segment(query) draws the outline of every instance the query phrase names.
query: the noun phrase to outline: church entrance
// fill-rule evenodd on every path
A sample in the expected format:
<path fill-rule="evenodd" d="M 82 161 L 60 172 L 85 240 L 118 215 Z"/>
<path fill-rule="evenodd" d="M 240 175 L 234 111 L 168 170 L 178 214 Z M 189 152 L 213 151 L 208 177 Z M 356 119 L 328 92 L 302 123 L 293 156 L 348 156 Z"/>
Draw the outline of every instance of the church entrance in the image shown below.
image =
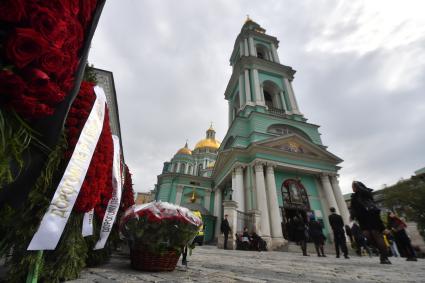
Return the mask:
<path fill-rule="evenodd" d="M 293 224 L 295 217 L 301 218 L 306 224 L 310 213 L 310 207 L 307 192 L 305 188 L 302 184 L 300 180 L 292 179 L 288 179 L 283 182 L 281 190 L 283 202 L 283 206 L 281 207 L 282 217 L 282 230 L 284 238 L 290 241 L 294 241 L 294 230 L 295 228 Z"/>

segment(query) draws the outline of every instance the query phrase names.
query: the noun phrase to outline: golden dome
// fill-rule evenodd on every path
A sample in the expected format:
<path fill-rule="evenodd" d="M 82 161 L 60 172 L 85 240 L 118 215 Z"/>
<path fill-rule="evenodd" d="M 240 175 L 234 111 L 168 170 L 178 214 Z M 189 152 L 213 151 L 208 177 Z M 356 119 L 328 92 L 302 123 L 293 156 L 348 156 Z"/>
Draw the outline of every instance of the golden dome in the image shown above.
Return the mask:
<path fill-rule="evenodd" d="M 214 139 L 206 138 L 204 139 L 203 139 L 196 144 L 195 149 L 206 148 L 212 148 L 218 150 L 218 149 L 220 146 L 220 142 Z"/>
<path fill-rule="evenodd" d="M 182 148 L 178 150 L 176 154 L 181 154 L 192 155 L 192 151 L 188 148 L 187 141 L 185 145 L 183 148 Z"/>

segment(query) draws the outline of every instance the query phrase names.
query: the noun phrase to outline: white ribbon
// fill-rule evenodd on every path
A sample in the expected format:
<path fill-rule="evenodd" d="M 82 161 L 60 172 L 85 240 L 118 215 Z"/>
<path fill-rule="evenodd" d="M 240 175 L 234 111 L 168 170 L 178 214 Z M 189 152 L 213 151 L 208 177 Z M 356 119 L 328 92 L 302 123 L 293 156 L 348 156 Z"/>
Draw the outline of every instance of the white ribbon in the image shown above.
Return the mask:
<path fill-rule="evenodd" d="M 82 236 L 84 237 L 93 235 L 93 223 L 94 209 L 93 209 L 88 212 L 84 214 L 82 232 Z"/>
<path fill-rule="evenodd" d="M 120 162 L 120 144 L 118 136 L 112 135 L 113 140 L 114 150 L 113 166 L 112 183 L 113 187 L 112 198 L 109 200 L 107 208 L 104 216 L 100 233 L 100 237 L 94 248 L 94 250 L 100 249 L 104 248 L 106 242 L 112 229 L 114 222 L 116 218 L 120 203 L 122 191 L 121 177 Z"/>
<path fill-rule="evenodd" d="M 74 205 L 85 177 L 100 135 L 103 127 L 105 105 L 106 99 L 103 89 L 97 86 L 95 88 L 96 99 L 89 116 L 83 128 L 73 153 L 62 178 L 58 186 L 48 209 L 42 220 L 38 229 L 29 245 L 28 250 L 54 250 L 58 243 L 65 227 Z"/>

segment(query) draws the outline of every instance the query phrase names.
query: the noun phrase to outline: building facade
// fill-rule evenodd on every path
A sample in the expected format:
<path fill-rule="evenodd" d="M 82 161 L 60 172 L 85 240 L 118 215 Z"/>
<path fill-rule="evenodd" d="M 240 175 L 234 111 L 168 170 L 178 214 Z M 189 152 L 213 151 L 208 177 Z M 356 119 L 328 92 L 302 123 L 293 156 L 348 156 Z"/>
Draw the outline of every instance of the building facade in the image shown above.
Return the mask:
<path fill-rule="evenodd" d="M 178 151 L 171 161 L 165 163 L 163 173 L 159 175 L 156 190 L 157 199 L 182 204 L 186 203 L 194 193 L 195 199 L 216 219 L 214 228 L 210 227 L 216 238 L 220 238 L 220 225 L 223 214 L 229 214 L 230 222 L 236 232 L 242 229 L 241 221 L 250 222 L 254 230 L 267 241 L 271 248 L 278 248 L 291 239 L 289 224 L 294 216 L 300 216 L 306 219 L 312 215 L 324 223 L 324 233 L 329 235 L 330 228 L 327 218 L 330 207 L 335 207 L 338 213 L 348 222 L 348 211 L 338 184 L 338 165 L 342 160 L 328 151 L 321 141 L 318 126 L 307 122 L 298 105 L 292 85 L 295 72 L 291 67 L 281 64 L 277 51 L 279 42 L 275 37 L 268 35 L 264 29 L 249 18 L 243 26 L 240 33 L 236 39 L 230 61 L 233 71 L 224 95 L 228 103 L 228 115 L 229 127 L 221 145 L 216 139 L 213 128 L 208 129 L 206 138 L 215 141 L 214 146 L 197 146 L 192 153 L 187 145 Z"/>

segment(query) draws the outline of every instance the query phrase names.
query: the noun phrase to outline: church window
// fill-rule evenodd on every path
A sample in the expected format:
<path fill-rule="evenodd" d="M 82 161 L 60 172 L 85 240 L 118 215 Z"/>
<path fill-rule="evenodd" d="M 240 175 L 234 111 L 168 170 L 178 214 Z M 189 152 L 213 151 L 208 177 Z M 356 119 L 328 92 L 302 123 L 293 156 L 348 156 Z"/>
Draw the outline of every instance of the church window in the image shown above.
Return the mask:
<path fill-rule="evenodd" d="M 270 93 L 266 91 L 264 91 L 264 95 L 265 103 L 269 108 L 274 108 L 272 97 Z"/>
<path fill-rule="evenodd" d="M 265 45 L 261 44 L 257 44 L 256 47 L 256 54 L 258 58 L 265 60 L 272 60 L 269 57 L 269 50 Z"/>
<path fill-rule="evenodd" d="M 202 174 L 203 165 L 201 164 L 198 165 L 198 170 L 197 175 L 199 176 L 203 175 Z"/>
<path fill-rule="evenodd" d="M 186 165 L 185 163 L 181 163 L 180 168 L 180 173 L 184 173 L 183 174 L 185 173 Z"/>

